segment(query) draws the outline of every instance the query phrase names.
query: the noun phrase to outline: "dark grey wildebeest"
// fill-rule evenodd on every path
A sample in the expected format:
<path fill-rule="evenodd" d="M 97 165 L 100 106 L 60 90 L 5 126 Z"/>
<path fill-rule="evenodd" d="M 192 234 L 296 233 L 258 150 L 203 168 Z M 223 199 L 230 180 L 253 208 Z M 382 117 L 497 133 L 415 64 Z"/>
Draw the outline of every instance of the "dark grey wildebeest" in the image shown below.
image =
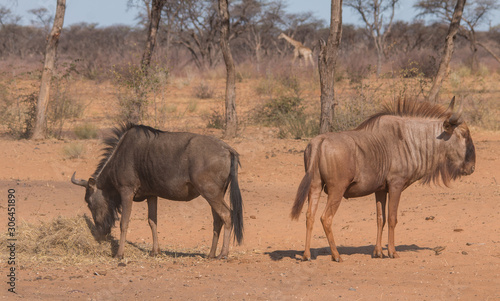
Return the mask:
<path fill-rule="evenodd" d="M 97 231 L 102 236 L 108 235 L 121 212 L 120 230 L 121 232 L 119 246 L 116 257 L 123 258 L 126 235 L 133 203 L 148 200 L 148 220 L 152 231 L 153 241 L 152 255 L 160 253 L 157 234 L 157 197 L 178 201 L 189 201 L 200 195 L 206 199 L 211 206 L 213 218 L 213 239 L 209 257 L 215 257 L 219 237 L 223 224 L 224 228 L 223 244 L 219 258 L 227 257 L 229 250 L 229 243 L 232 229 L 237 242 L 241 243 L 243 235 L 242 200 L 238 184 L 238 173 L 239 157 L 236 151 L 222 141 L 212 137 L 189 133 L 166 132 L 141 125 L 126 124 L 114 130 L 114 135 L 105 141 L 106 146 L 103 157 L 94 173 L 89 180 L 76 180 L 73 173 L 72 182 L 86 188 L 85 199 L 92 214 Z M 230 208 L 224 201 L 224 195 L 230 186 Z"/>
<path fill-rule="evenodd" d="M 381 236 L 386 220 L 386 201 L 389 194 L 388 211 L 388 255 L 392 258 L 399 257 L 395 250 L 394 233 L 397 221 L 397 210 L 402 191 L 417 180 L 421 180 L 425 183 L 442 181 L 447 187 L 450 181 L 464 175 L 469 175 L 474 171 L 475 161 L 475 150 L 468 126 L 462 121 L 461 110 L 454 112 L 454 97 L 448 109 L 426 102 L 399 100 L 365 121 L 354 130 L 336 133 L 326 133 L 313 138 L 307 147 L 304 156 L 306 173 L 299 186 L 291 215 L 292 219 L 298 219 L 307 196 L 308 206 L 306 220 L 306 240 L 303 260 L 310 260 L 310 245 L 312 229 L 320 195 L 323 189 L 328 195 L 326 208 L 320 218 L 329 243 L 333 260 L 340 262 L 341 259 L 336 247 L 332 231 L 332 220 L 343 197 L 348 198 L 359 197 L 375 193 L 377 214 L 377 239 L 373 256 L 383 258 Z"/>

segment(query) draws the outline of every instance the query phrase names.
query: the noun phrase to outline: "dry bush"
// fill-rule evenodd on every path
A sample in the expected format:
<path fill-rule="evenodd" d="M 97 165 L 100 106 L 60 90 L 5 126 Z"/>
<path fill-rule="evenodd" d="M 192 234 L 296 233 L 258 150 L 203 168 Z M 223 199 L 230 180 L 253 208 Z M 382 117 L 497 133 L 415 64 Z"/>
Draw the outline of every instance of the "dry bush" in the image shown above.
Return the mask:
<path fill-rule="evenodd" d="M 164 105 L 162 101 L 169 77 L 169 71 L 164 68 L 157 65 L 152 65 L 148 70 L 144 70 L 138 66 L 133 65 L 129 64 L 114 67 L 113 74 L 115 83 L 121 88 L 117 91 L 117 96 L 119 103 L 119 109 L 118 120 L 124 122 L 143 123 L 147 123 L 153 119 L 155 125 L 163 125 L 165 116 L 160 110 Z M 154 116 L 148 116 L 149 105 L 153 105 L 154 112 Z M 157 102 L 158 95 L 160 98 L 160 103 Z"/>
<path fill-rule="evenodd" d="M 83 155 L 85 151 L 85 147 L 83 144 L 79 143 L 71 143 L 64 146 L 62 150 L 62 151 L 65 158 L 72 159 L 81 158 Z"/>
<path fill-rule="evenodd" d="M 306 137 L 313 137 L 319 133 L 319 122 L 315 116 L 308 115 L 303 104 L 304 100 L 301 96 L 302 92 L 301 81 L 296 74 L 290 72 L 278 74 L 274 77 L 270 77 L 266 80 L 260 81 L 256 89 L 257 94 L 267 97 L 267 100 L 260 106 L 256 108 L 253 119 L 258 124 L 262 124 L 265 126 L 273 126 L 278 127 L 278 138 L 289 138 L 298 139 Z"/>
<path fill-rule="evenodd" d="M 198 85 L 194 87 L 193 91 L 193 95 L 198 98 L 201 99 L 209 99 L 214 97 L 215 93 L 215 92 L 214 88 L 210 85 L 202 81 Z"/>
<path fill-rule="evenodd" d="M 219 129 L 224 129 L 225 125 L 225 118 L 224 114 L 216 110 L 214 110 L 210 115 L 206 117 L 207 121 L 207 123 L 206 127 L 208 128 Z"/>
<path fill-rule="evenodd" d="M 25 139 L 31 136 L 34 125 L 36 113 L 36 106 L 38 95 L 36 92 L 26 95 L 15 96 L 3 86 L 0 86 L 0 121 L 7 129 L 7 133 L 16 139 Z"/>
<path fill-rule="evenodd" d="M 378 106 L 378 102 L 371 100 L 367 100 L 363 94 L 356 93 L 356 94 L 350 96 L 344 97 L 340 97 L 339 104 L 335 106 L 334 115 L 334 119 L 331 131 L 342 131 L 351 130 L 355 128 L 370 116 L 376 112 Z"/>
<path fill-rule="evenodd" d="M 484 129 L 497 131 L 500 130 L 500 106 L 497 100 L 490 100 L 471 96 L 464 100 L 465 101 L 463 112 L 464 120 L 466 120 L 469 125 L 476 126 L 480 127 Z"/>
<path fill-rule="evenodd" d="M 348 55 L 340 60 L 339 64 L 345 69 L 345 72 L 351 83 L 360 83 L 362 80 L 367 78 L 374 72 L 375 68 L 372 63 L 377 61 L 368 54 L 366 50 L 359 50 L 354 52 L 353 52 Z"/>
<path fill-rule="evenodd" d="M 400 53 L 396 59 L 394 65 L 396 70 L 397 70 L 406 78 L 416 77 L 421 75 L 427 78 L 432 78 L 436 76 L 439 64 L 435 55 L 435 53 L 430 50 L 424 49 L 426 50 L 418 50 L 412 51 L 406 54 Z"/>

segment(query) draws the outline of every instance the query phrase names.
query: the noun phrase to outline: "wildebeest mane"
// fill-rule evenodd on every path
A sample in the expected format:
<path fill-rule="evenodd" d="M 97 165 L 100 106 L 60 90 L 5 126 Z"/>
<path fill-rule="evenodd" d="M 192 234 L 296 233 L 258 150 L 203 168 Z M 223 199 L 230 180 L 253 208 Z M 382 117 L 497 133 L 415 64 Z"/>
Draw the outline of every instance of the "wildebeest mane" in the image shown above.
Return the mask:
<path fill-rule="evenodd" d="M 97 177 L 100 173 L 104 167 L 118 145 L 120 140 L 124 136 L 126 132 L 132 129 L 136 129 L 140 130 L 149 138 L 152 133 L 156 137 L 160 133 L 164 131 L 162 131 L 148 126 L 142 125 L 138 125 L 128 122 L 120 125 L 112 129 L 112 135 L 111 135 L 103 140 L 104 145 L 102 157 L 92 177 Z"/>
<path fill-rule="evenodd" d="M 380 117 L 387 115 L 405 117 L 417 117 L 433 119 L 445 119 L 450 117 L 452 113 L 442 106 L 437 104 L 433 104 L 425 101 L 420 101 L 413 99 L 399 98 L 392 103 L 386 103 L 381 111 L 371 116 L 359 125 L 356 129 L 364 129 L 373 127 Z"/>

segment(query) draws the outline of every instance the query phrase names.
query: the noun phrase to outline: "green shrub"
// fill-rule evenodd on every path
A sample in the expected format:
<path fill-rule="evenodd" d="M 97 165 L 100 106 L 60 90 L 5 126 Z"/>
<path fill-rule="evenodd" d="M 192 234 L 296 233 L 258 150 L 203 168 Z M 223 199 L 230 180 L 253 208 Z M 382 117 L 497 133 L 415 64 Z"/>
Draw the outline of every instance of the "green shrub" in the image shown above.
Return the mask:
<path fill-rule="evenodd" d="M 258 122 L 262 122 L 266 125 L 273 125 L 275 126 L 281 123 L 281 122 L 287 115 L 291 114 L 296 117 L 302 115 L 304 110 L 301 105 L 302 99 L 298 97 L 288 96 L 282 96 L 276 99 L 271 99 L 266 103 L 258 110 L 256 118 Z"/>
<path fill-rule="evenodd" d="M 74 127 L 74 132 L 78 139 L 93 139 L 97 138 L 98 134 L 98 130 L 96 126 L 90 123 L 85 123 Z"/>
<path fill-rule="evenodd" d="M 280 117 L 280 122 L 278 136 L 280 138 L 287 138 L 300 139 L 304 138 L 313 137 L 319 134 L 319 120 L 317 119 L 302 113 L 297 114 L 292 114 L 284 115 Z"/>

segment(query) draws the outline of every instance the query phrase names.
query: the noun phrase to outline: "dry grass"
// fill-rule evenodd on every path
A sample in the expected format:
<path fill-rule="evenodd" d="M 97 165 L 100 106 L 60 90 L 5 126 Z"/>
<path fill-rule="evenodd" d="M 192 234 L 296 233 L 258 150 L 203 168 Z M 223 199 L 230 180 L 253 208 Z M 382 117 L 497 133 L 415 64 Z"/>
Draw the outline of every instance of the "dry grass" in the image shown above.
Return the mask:
<path fill-rule="evenodd" d="M 18 253 L 19 260 L 23 265 L 47 263 L 58 263 L 72 265 L 114 262 L 117 261 L 113 257 L 118 248 L 118 241 L 112 238 L 99 242 L 94 238 L 95 227 L 90 219 L 86 216 L 79 216 L 75 217 L 58 217 L 50 221 L 35 224 L 21 223 L 17 229 L 19 246 Z M 140 245 L 129 242 L 127 242 L 125 249 L 125 260 L 132 261 L 163 262 L 181 258 L 192 258 L 203 259 L 202 252 L 191 249 L 187 250 L 163 251 L 161 255 L 154 257 L 148 256 L 152 246 L 144 245 Z M 6 245 L 6 241 L 2 244 Z"/>

